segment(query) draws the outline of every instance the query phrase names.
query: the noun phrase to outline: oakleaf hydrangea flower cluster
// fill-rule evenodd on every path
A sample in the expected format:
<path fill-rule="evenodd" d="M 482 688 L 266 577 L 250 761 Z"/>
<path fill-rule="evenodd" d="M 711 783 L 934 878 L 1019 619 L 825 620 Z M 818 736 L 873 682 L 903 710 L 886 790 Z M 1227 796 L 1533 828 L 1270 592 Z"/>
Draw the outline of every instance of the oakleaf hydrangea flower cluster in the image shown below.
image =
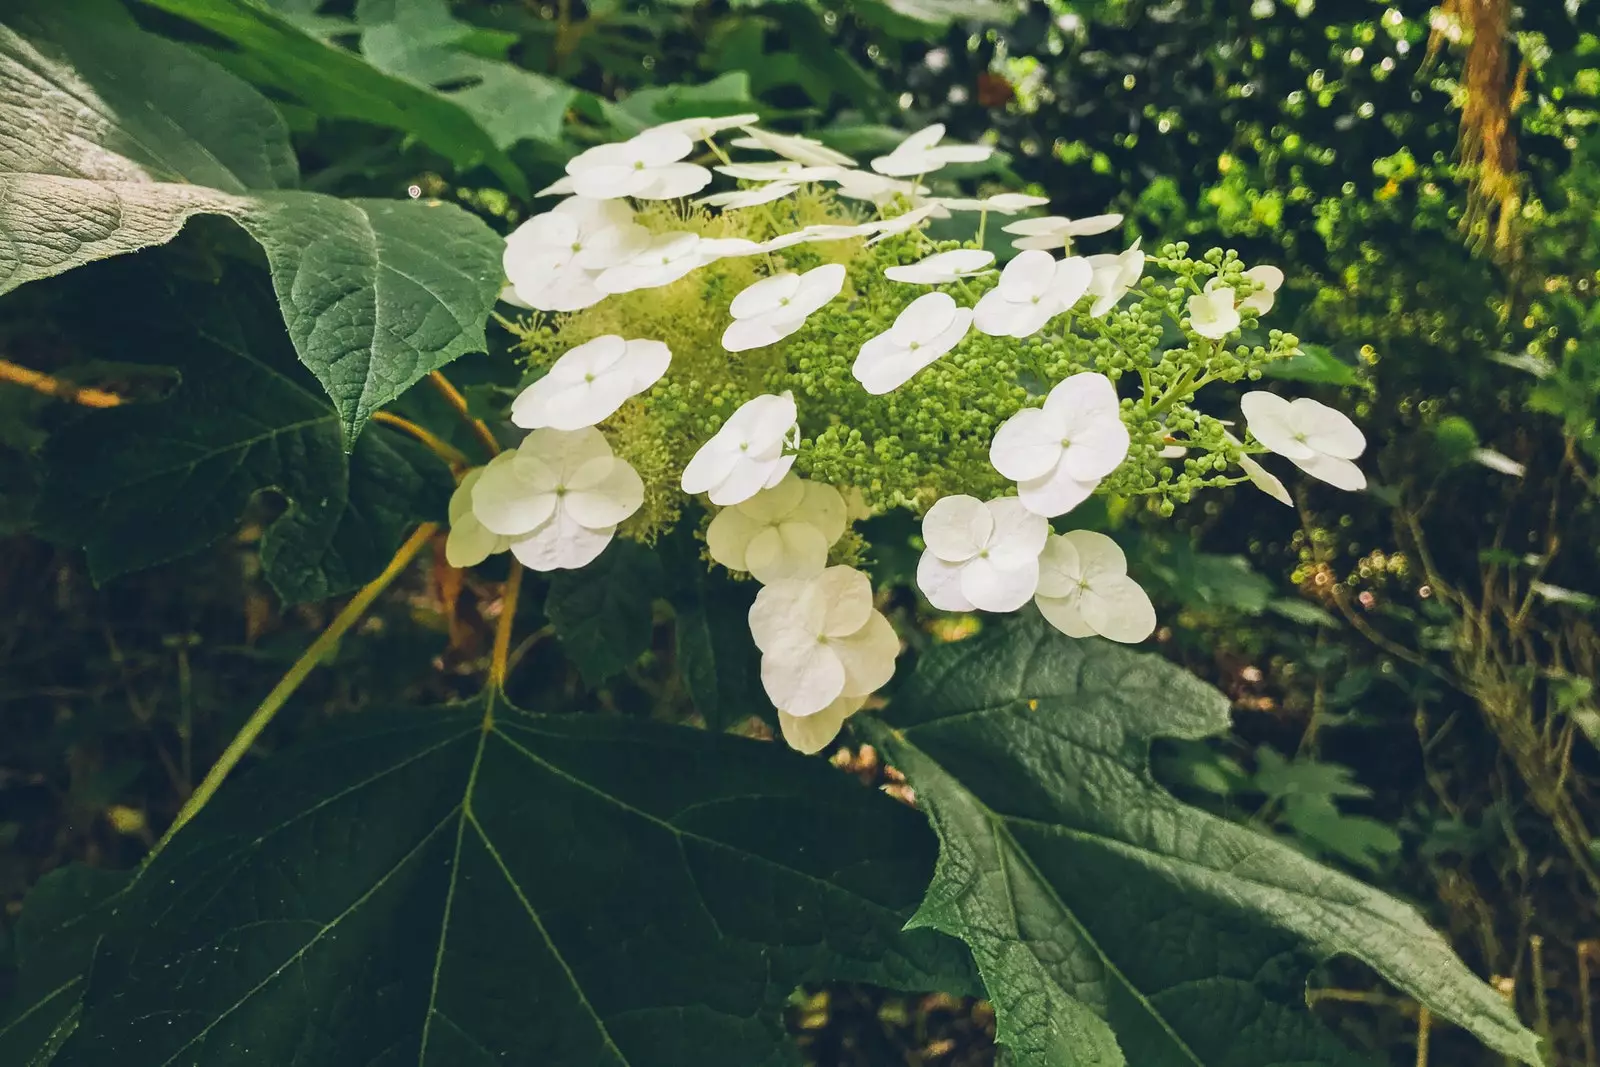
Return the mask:
<path fill-rule="evenodd" d="M 1077 250 L 1122 228 L 1122 216 L 1026 216 L 1048 202 L 1027 192 L 932 195 L 948 164 L 984 164 L 991 148 L 950 142 L 938 124 L 916 132 L 866 166 L 813 138 L 773 132 L 742 116 L 675 121 L 576 155 L 544 194 L 564 197 L 506 238 L 504 300 L 535 314 L 515 325 L 532 370 L 510 420 L 530 432 L 518 448 L 465 475 L 450 505 L 449 563 L 467 567 L 505 550 L 534 571 L 581 568 L 620 534 L 649 544 L 676 525 L 695 501 L 710 517 L 700 530 L 709 564 L 761 584 L 748 623 L 785 740 L 800 750 L 818 752 L 894 673 L 900 643 L 859 563 L 870 548 L 853 525 L 868 515 L 902 507 L 922 516 L 917 585 L 934 609 L 956 612 L 1036 611 L 1062 634 L 1139 643 L 1156 629 L 1156 610 L 1112 538 L 1074 525 L 1073 513 L 1093 495 L 1140 498 L 1164 515 L 1199 490 L 1248 482 L 1288 505 L 1294 498 L 1255 457 L 1271 451 L 1312 477 L 1344 489 L 1362 489 L 1363 436 L 1348 417 L 1313 400 L 1247 388 L 1238 403 L 1244 429 L 1194 406 L 1208 384 L 1255 382 L 1271 362 L 1298 354 L 1297 337 L 1262 326 L 1285 276 L 1217 249 L 1194 260 L 1185 245 Z M 977 215 L 973 240 L 934 240 L 929 225 Z M 1002 263 L 983 239 L 990 215 L 1004 216 L 1012 250 Z"/>

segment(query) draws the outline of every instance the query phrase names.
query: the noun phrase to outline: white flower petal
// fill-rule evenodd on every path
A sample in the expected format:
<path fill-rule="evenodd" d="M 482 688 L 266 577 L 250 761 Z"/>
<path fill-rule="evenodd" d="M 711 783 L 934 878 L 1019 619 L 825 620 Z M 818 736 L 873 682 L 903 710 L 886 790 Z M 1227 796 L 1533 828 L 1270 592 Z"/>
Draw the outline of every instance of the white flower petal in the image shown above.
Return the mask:
<path fill-rule="evenodd" d="M 1356 464 L 1346 459 L 1314 453 L 1310 458 L 1291 458 L 1291 462 L 1310 475 L 1337 488 L 1349 491 L 1358 491 L 1366 488 L 1367 482 L 1364 474 Z"/>
<path fill-rule="evenodd" d="M 820 141 L 802 136 L 778 134 L 752 126 L 747 126 L 743 129 L 746 135 L 731 142 L 735 147 L 763 149 L 803 164 L 818 166 L 832 165 L 852 168 L 856 163 L 851 157 L 828 147 Z"/>
<path fill-rule="evenodd" d="M 974 557 L 988 545 L 995 530 L 995 517 L 992 510 L 977 498 L 967 495 L 951 495 L 939 499 L 929 508 L 922 521 L 922 535 L 928 550 L 941 560 L 953 563 L 961 563 Z"/>
<path fill-rule="evenodd" d="M 1281 480 L 1271 473 L 1252 457 L 1244 454 L 1240 459 L 1241 468 L 1252 483 L 1263 492 L 1287 506 L 1293 507 L 1295 503 Z"/>
<path fill-rule="evenodd" d="M 592 529 L 616 525 L 636 512 L 643 502 L 644 490 L 642 480 L 636 471 L 623 459 L 612 457 L 608 463 L 603 460 L 596 461 L 596 467 L 604 464 L 604 477 L 592 485 L 567 490 L 563 499 L 563 508 L 577 522 Z"/>
<path fill-rule="evenodd" d="M 821 635 L 831 638 L 844 637 L 856 632 L 864 626 L 873 612 L 873 593 L 870 579 L 865 573 L 847 566 L 834 566 L 826 569 L 815 579 L 826 606 Z"/>
<path fill-rule="evenodd" d="M 984 250 L 958 249 L 931 255 L 913 264 L 887 268 L 883 274 L 892 280 L 905 283 L 930 285 L 951 283 L 986 269 L 994 262 L 993 253 Z"/>
<path fill-rule="evenodd" d="M 1275 266 L 1267 265 L 1259 265 L 1244 271 L 1244 276 L 1264 287 L 1251 294 L 1238 304 L 1241 309 L 1249 308 L 1261 315 L 1268 313 L 1274 305 L 1276 293 L 1285 279 L 1283 271 Z"/>
<path fill-rule="evenodd" d="M 1298 432 L 1290 402 L 1272 393 L 1264 391 L 1254 391 L 1243 394 L 1239 403 L 1251 434 L 1270 450 L 1293 460 L 1308 458 L 1315 454 L 1314 450 L 1297 438 Z"/>
<path fill-rule="evenodd" d="M 789 195 L 799 188 L 798 184 L 792 181 L 773 181 L 754 188 L 733 190 L 696 198 L 695 203 L 718 207 L 727 210 L 737 210 L 767 204 Z"/>
<path fill-rule="evenodd" d="M 695 141 L 706 140 L 727 129 L 750 125 L 759 121 L 759 115 L 752 113 L 743 113 L 729 116 L 679 119 L 660 124 L 651 129 L 656 130 L 667 130 L 680 133 Z"/>
<path fill-rule="evenodd" d="M 1045 476 L 1054 470 L 1061 458 L 1065 428 L 1060 419 L 1040 408 L 1025 408 L 1018 411 L 1003 423 L 992 440 L 989 454 L 991 463 L 1002 476 L 1017 481 Z"/>
<path fill-rule="evenodd" d="M 1055 628 L 1067 636 L 1078 639 L 1096 636 L 1096 631 L 1084 619 L 1080 609 L 1080 595 L 1075 592 L 1072 596 L 1060 597 L 1048 597 L 1041 594 L 1035 597 L 1035 604 L 1043 617 Z"/>
<path fill-rule="evenodd" d="M 758 593 L 748 613 L 748 620 L 754 642 L 762 653 L 781 657 L 793 657 L 801 655 L 817 644 L 825 622 L 826 606 L 819 581 L 813 579 L 777 581 L 766 585 Z"/>
<path fill-rule="evenodd" d="M 742 289 L 730 303 L 729 312 L 735 319 L 746 319 L 765 315 L 784 307 L 791 302 L 801 288 L 801 276 L 790 271 L 763 278 Z"/>
<path fill-rule="evenodd" d="M 794 521 L 804 521 L 818 530 L 830 547 L 842 537 L 847 525 L 847 508 L 843 495 L 833 486 L 811 481 L 803 481 L 804 494 L 802 500 L 791 516 Z"/>
<path fill-rule="evenodd" d="M 1070 596 L 1078 590 L 1083 577 L 1083 571 L 1077 550 L 1069 539 L 1061 535 L 1051 533 L 1040 555 L 1040 575 L 1037 597 L 1061 598 Z"/>
<path fill-rule="evenodd" d="M 1084 622 L 1103 638 L 1124 643 L 1138 643 L 1148 638 L 1155 628 L 1157 621 L 1153 605 L 1148 595 L 1133 578 L 1120 574 L 1092 584 L 1079 600 L 1078 609 Z"/>
<path fill-rule="evenodd" d="M 502 543 L 502 538 L 490 531 L 473 515 L 467 514 L 457 521 L 452 522 L 446 542 L 446 561 L 451 567 L 464 568 L 475 566 L 507 546 Z"/>
<path fill-rule="evenodd" d="M 898 637 L 886 617 L 874 610 L 860 629 L 844 637 L 831 640 L 830 644 L 845 670 L 844 695 L 864 697 L 884 686 L 892 679 L 900 645 Z"/>
<path fill-rule="evenodd" d="M 811 715 L 821 711 L 841 696 L 845 683 L 845 671 L 840 659 L 829 646 L 819 643 L 803 654 L 780 656 L 769 654 L 763 656 L 760 669 L 761 679 L 769 698 L 779 710 L 797 716 Z"/>
<path fill-rule="evenodd" d="M 916 577 L 917 585 L 932 605 L 940 610 L 961 612 L 974 611 L 975 607 L 962 591 L 963 564 L 952 563 L 939 559 L 931 549 L 924 552 L 920 558 Z"/>
<path fill-rule="evenodd" d="M 556 509 L 557 500 L 553 493 L 530 486 L 517 472 L 516 453 L 502 453 L 486 467 L 471 491 L 472 513 L 491 532 L 508 536 L 519 536 L 529 533 L 548 521 Z"/>
<path fill-rule="evenodd" d="M 826 708 L 812 715 L 796 716 L 780 710 L 778 714 L 780 730 L 785 741 L 791 748 L 808 755 L 822 751 L 834 740 L 842 729 L 844 722 L 864 705 L 865 697 L 841 696 Z"/>
<path fill-rule="evenodd" d="M 1200 336 L 1214 340 L 1225 338 L 1240 327 L 1241 318 L 1234 304 L 1235 293 L 1230 287 L 1217 284 L 1218 279 L 1213 278 L 1207 285 L 1205 292 L 1190 296 L 1186 305 L 1191 327 Z"/>
<path fill-rule="evenodd" d="M 766 584 L 787 579 L 808 578 L 822 573 L 826 566 L 829 544 L 820 530 L 804 522 L 787 522 L 774 525 L 766 525 L 751 539 L 744 554 L 745 567 L 756 580 Z M 725 514 L 737 509 L 725 509 Z"/>
<path fill-rule="evenodd" d="M 1061 464 L 1048 474 L 1037 478 L 1018 481 L 1018 497 L 1029 510 L 1047 518 L 1055 517 L 1069 512 L 1090 497 L 1098 485 L 1098 481 L 1081 481 L 1072 477 Z"/>
<path fill-rule="evenodd" d="M 722 509 L 713 517 L 706 531 L 707 550 L 712 559 L 732 571 L 746 572 L 750 570 L 747 560 L 747 549 L 757 535 L 772 528 L 769 524 L 750 517 L 738 506 Z"/>
<path fill-rule="evenodd" d="M 1028 509 L 1020 499 L 1015 497 L 1001 497 L 987 502 L 985 506 L 993 522 L 993 530 L 980 554 L 980 558 L 987 558 L 998 568 L 1009 569 L 1026 564 L 1036 563 L 1046 543 L 1050 530 L 1046 519 Z"/>
<path fill-rule="evenodd" d="M 1344 413 L 1309 398 L 1299 398 L 1290 403 L 1290 419 L 1306 446 L 1316 452 L 1342 459 L 1352 460 L 1359 457 L 1365 449 L 1365 439 L 1361 432 Z"/>
<path fill-rule="evenodd" d="M 578 524 L 559 507 L 549 521 L 526 537 L 512 542 L 510 549 L 519 562 L 530 569 L 541 572 L 562 569 L 577 569 L 587 565 L 601 554 L 614 536 L 615 527 L 592 529 Z"/>
<path fill-rule="evenodd" d="M 962 566 L 961 593 L 979 610 L 1000 613 L 1015 611 L 1028 602 L 1036 593 L 1039 577 L 1039 567 L 1037 559 L 1012 567 L 1002 567 L 987 559 L 980 557 L 972 560 Z"/>

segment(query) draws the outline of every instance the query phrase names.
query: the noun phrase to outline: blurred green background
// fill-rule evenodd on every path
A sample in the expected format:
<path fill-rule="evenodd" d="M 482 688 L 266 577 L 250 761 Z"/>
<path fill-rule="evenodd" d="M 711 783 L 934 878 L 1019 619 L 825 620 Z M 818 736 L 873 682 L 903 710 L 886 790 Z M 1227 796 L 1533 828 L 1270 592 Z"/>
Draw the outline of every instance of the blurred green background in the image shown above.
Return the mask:
<path fill-rule="evenodd" d="M 451 197 L 505 231 L 540 207 L 532 197 L 576 150 L 676 117 L 749 111 L 867 158 L 928 121 L 946 122 L 954 140 L 996 142 L 999 163 L 964 175 L 970 188 L 1037 190 L 1070 216 L 1122 211 L 1128 238 L 1227 246 L 1288 273 L 1273 323 L 1304 338 L 1306 354 L 1282 369 L 1292 388 L 1354 412 L 1370 442 L 1370 491 L 1353 496 L 1301 483 L 1293 512 L 1247 488 L 1211 495 L 1167 521 L 1115 503 L 1081 518 L 1118 533 L 1161 610 L 1160 648 L 1233 698 L 1236 728 L 1224 742 L 1161 749 L 1158 773 L 1189 800 L 1266 831 L 1415 903 L 1551 1043 L 1553 1064 L 1597 1067 L 1595 969 L 1600 966 L 1597 660 L 1600 284 L 1600 5 L 1590 0 L 1387 2 L 1367 0 L 923 0 L 682 2 L 457 0 L 151 0 L 129 4 L 141 22 L 207 53 L 271 95 L 293 128 L 308 188 L 345 195 Z M 36 454 L 61 405 L 37 393 L 0 383 L 0 889 L 10 922 L 30 884 L 70 859 L 122 868 L 137 863 L 261 694 L 310 641 L 333 608 L 280 606 L 260 578 L 252 548 L 260 523 L 206 555 L 94 588 L 80 557 L 28 536 Z M 378 700 L 442 699 L 466 689 L 487 650 L 496 587 L 439 567 L 399 583 L 271 728 L 261 751 L 283 746 L 313 722 Z M 993 1020 L 985 1005 L 833 987 L 796 995 L 791 1026 L 819 1065 L 991 1064 Z M 1433 1064 L 1498 1063 L 1470 1037 L 1432 1025 L 1359 968 L 1333 963 L 1314 982 L 1319 1014 L 1381 1060 L 1416 1064 L 1422 1028 Z M 670 639 L 593 695 L 536 623 L 521 656 L 519 703 L 594 701 L 625 712 L 671 701 Z M 0 310 L 0 354 L 73 381 L 137 389 L 122 367 L 91 359 L 53 326 L 50 287 L 24 287 Z M 482 398 L 516 382 L 507 333 L 491 329 L 491 355 L 464 358 L 451 373 Z M 875 534 L 879 577 L 904 575 L 909 527 L 885 519 Z M 884 773 L 871 752 L 841 748 L 834 760 L 874 779 Z"/>

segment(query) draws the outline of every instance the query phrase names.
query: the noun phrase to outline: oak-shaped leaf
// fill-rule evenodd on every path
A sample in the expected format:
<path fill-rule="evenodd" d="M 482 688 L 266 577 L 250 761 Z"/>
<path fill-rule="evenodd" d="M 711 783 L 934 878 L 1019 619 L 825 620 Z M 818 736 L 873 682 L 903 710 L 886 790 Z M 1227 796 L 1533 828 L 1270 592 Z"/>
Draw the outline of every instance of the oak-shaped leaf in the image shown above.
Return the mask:
<path fill-rule="evenodd" d="M 932 870 L 936 845 L 921 816 L 828 766 L 773 744 L 621 717 L 532 715 L 482 701 L 454 708 L 368 712 L 309 746 L 280 754 L 229 786 L 159 853 L 118 903 L 115 927 L 99 946 L 78 1025 L 53 1067 L 244 1067 L 292 1063 L 302 1067 L 683 1067 L 771 1067 L 799 1062 L 777 1019 L 783 1001 L 800 981 L 844 979 L 912 989 L 971 988 L 970 960 L 960 943 L 931 931 L 902 931 Z"/>
<path fill-rule="evenodd" d="M 1284 1064 L 1354 1065 L 1367 1062 L 1344 1049 L 1305 1009 L 1306 961 L 1338 954 L 1358 957 L 1399 989 L 1508 1056 L 1538 1064 L 1537 1042 L 1497 992 L 1477 979 L 1412 908 L 1253 830 L 1182 804 L 1160 787 L 1148 770 L 1149 745 L 1157 737 L 1197 740 L 1228 728 L 1228 702 L 1221 694 L 1163 659 L 1097 640 L 1073 641 L 1031 615 L 928 653 L 882 720 L 861 716 L 856 726 L 904 773 L 941 838 L 939 870 L 915 922 L 967 940 L 997 1011 L 998 1037 L 1021 1067 L 1125 1063 L 1142 1067 L 1280 1067 Z"/>

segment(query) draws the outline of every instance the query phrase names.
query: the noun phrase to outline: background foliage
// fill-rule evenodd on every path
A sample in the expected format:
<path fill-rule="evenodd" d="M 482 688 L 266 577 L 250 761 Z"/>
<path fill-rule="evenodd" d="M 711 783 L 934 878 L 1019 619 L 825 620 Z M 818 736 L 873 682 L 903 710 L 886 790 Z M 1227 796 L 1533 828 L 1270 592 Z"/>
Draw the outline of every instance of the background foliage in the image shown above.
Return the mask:
<path fill-rule="evenodd" d="M 905 126 L 944 120 L 958 140 L 998 136 L 1003 164 L 971 179 L 1032 182 L 1069 215 L 1124 210 L 1132 236 L 1227 244 L 1288 272 L 1279 324 L 1317 342 L 1288 374 L 1356 405 L 1375 454 L 1374 490 L 1356 499 L 1308 490 L 1296 515 L 1250 492 L 1210 501 L 1175 527 L 1122 508 L 1085 516 L 1125 544 L 1162 606 L 1161 649 L 1228 695 L 1233 724 L 1155 733 L 1155 773 L 1195 812 L 1250 827 L 1417 905 L 1477 972 L 1494 976 L 1557 1063 L 1593 1065 L 1600 859 L 1592 834 L 1596 763 L 1596 364 L 1596 21 L 1593 3 L 1525 4 L 1498 27 L 1493 3 L 1084 0 L 1015 5 L 943 0 L 739 3 L 526 3 L 430 0 L 84 0 L 73 5 L 17 4 L 0 41 L 0 125 L 18 129 L 39 103 L 120 94 L 116 113 L 178 116 L 151 130 L 91 122 L 84 155 L 37 137 L 0 142 L 2 209 L 0 358 L 146 403 L 97 412 L 0 381 L 0 711 L 4 725 L 0 878 L 24 997 L 76 978 L 28 966 L 31 942 L 122 887 L 93 868 L 131 868 L 148 851 L 245 715 L 336 609 L 321 602 L 375 576 L 413 523 L 443 517 L 444 465 L 387 426 L 360 426 L 385 405 L 470 453 L 476 442 L 437 393 L 406 387 L 445 362 L 475 412 L 486 415 L 519 384 L 504 331 L 475 335 L 498 282 L 498 240 L 573 151 L 675 116 L 755 110 L 862 154 L 888 146 Z M 541 712 L 590 707 L 762 732 L 741 713 L 755 687 L 737 596 L 681 562 L 693 547 L 668 543 L 659 557 L 613 545 L 600 572 L 532 587 L 508 696 Z M 486 656 L 499 585 L 437 566 L 403 580 L 339 646 L 255 749 L 263 756 L 356 709 L 464 698 Z M 788 1023 L 816 1064 L 989 1063 L 995 1017 L 957 992 L 906 999 L 837 980 L 892 985 L 879 966 L 791 959 L 787 978 L 836 980 L 790 1001 Z M 1311 970 L 1315 1015 L 1369 1061 L 1447 1063 L 1501 1063 L 1499 1055 L 1340 959 Z M 328 786 L 290 765 L 233 804 L 268 821 Z M 1279 1006 L 1293 1003 L 1309 962 L 1286 944 L 1283 958 L 1236 961 Z M 834 759 L 872 782 L 919 759 L 883 735 Z M 86 210 L 69 245 L 30 238 L 29 224 L 66 188 Z M 432 313 L 396 328 L 397 286 L 420 270 L 449 281 Z M 212 833 L 249 833 L 214 810 L 160 865 L 205 864 Z M 458 775 L 455 797 L 415 796 L 417 826 L 470 827 Z M 876 531 L 880 581 L 908 574 L 910 529 Z M 160 974 L 181 943 L 129 946 L 131 979 Z M 99 1062 L 113 1052 L 87 1030 L 66 1062 Z M 909 915 L 917 894 L 889 892 L 899 872 L 872 905 Z M 931 863 L 931 839 L 908 830 L 905 863 Z M 1516 478 L 1475 461 L 1481 447 L 1526 466 Z M 52 277 L 69 266 L 174 239 L 172 245 Z M 953 623 L 923 621 L 927 645 L 965 636 Z M 285 1006 L 229 1018 L 261 1034 Z M 963 922 L 955 906 L 921 913 L 938 930 Z M 22 896 L 50 871 L 46 903 L 21 910 Z M 362 1022 L 353 1018 L 328 1048 L 355 1048 Z M 358 810 L 318 831 L 346 841 Z M 241 93 L 230 122 L 214 122 L 226 92 Z M 199 1017 L 214 973 L 195 969 Z M 1032 861 L 1047 881 L 1068 876 L 1046 856 Z M 326 284 L 317 307 L 302 304 L 308 278 Z M 104 81 L 74 85 L 61 73 L 97 69 Z M 319 979 L 338 989 L 350 974 L 329 963 Z M 646 1001 L 674 978 L 640 976 Z M 901 622 L 919 619 L 914 596 L 901 592 Z M 1114 886 L 1069 886 L 1091 901 Z"/>

